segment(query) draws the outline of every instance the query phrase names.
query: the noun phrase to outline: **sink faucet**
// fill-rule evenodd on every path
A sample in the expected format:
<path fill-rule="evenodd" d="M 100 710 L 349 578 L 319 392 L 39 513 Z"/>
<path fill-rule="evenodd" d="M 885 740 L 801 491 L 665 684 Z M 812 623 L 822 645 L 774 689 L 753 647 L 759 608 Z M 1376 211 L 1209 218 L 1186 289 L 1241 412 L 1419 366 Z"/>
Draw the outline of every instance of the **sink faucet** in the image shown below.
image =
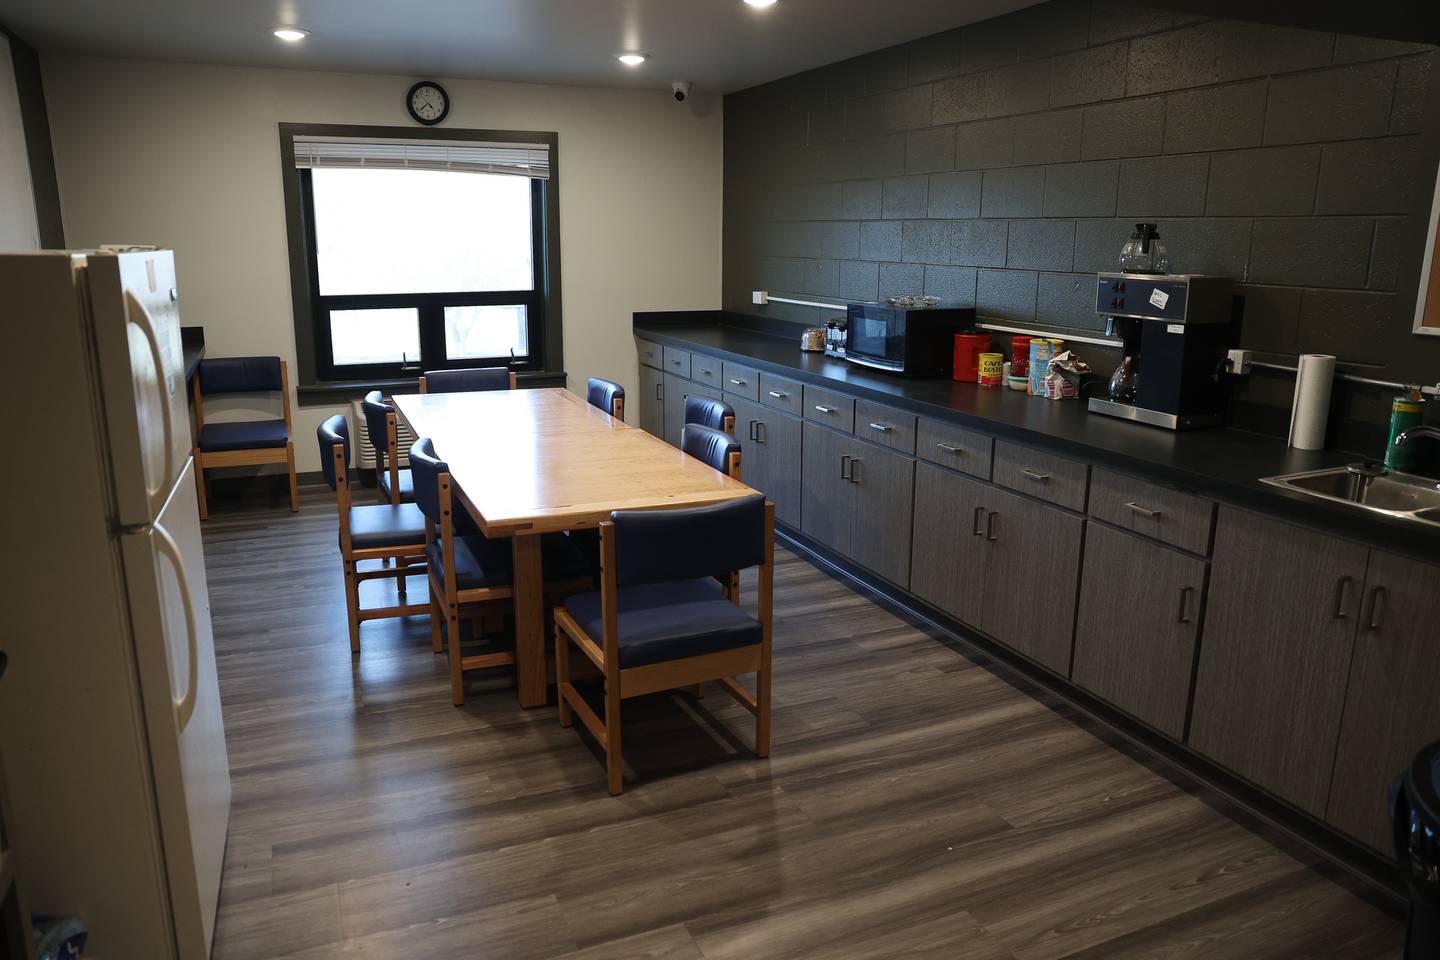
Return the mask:
<path fill-rule="evenodd" d="M 1409 429 L 1396 436 L 1394 440 L 1395 445 L 1402 446 L 1414 439 L 1425 437 L 1440 440 L 1440 428 L 1427 425 L 1420 425 Z"/>

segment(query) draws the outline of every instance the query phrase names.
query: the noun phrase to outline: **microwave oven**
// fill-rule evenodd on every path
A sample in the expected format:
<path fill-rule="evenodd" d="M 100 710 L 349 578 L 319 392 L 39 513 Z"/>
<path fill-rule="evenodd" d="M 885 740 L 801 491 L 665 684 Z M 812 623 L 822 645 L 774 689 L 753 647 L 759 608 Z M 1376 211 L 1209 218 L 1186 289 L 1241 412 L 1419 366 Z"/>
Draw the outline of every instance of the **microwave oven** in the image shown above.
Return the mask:
<path fill-rule="evenodd" d="M 956 332 L 973 326 L 976 314 L 973 308 L 945 307 L 910 308 L 880 304 L 850 303 L 847 308 L 846 359 L 852 362 L 913 377 L 933 377 L 950 376 L 953 364 L 953 337 Z"/>

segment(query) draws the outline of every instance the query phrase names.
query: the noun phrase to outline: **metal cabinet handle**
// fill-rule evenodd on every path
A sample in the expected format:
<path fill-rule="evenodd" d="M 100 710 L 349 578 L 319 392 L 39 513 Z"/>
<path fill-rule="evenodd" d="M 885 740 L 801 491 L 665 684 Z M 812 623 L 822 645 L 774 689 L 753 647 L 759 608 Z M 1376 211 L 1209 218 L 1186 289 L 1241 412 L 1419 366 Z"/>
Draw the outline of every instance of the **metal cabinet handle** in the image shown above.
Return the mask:
<path fill-rule="evenodd" d="M 852 483 L 858 484 L 860 480 L 857 469 L 859 465 L 863 462 L 861 458 L 852 457 L 850 460 L 850 474 L 849 478 Z"/>
<path fill-rule="evenodd" d="M 827 414 L 835 413 L 835 408 L 817 404 L 813 406 L 816 411 Z"/>
<path fill-rule="evenodd" d="M 994 521 L 998 515 L 997 512 L 992 511 L 988 513 L 985 535 L 987 541 L 996 541 L 1000 538 L 994 532 Z"/>
<path fill-rule="evenodd" d="M 1191 623 L 1193 619 L 1187 612 L 1189 605 L 1189 599 L 1196 589 L 1191 586 L 1186 586 L 1181 589 L 1180 595 L 1178 621 L 1181 625 Z"/>
<path fill-rule="evenodd" d="M 1346 608 L 1346 595 L 1348 586 L 1352 583 L 1352 577 L 1347 575 L 1339 578 L 1336 584 L 1334 602 L 1334 618 L 1340 620 L 1347 619 L 1348 615 Z"/>
<path fill-rule="evenodd" d="M 656 400 L 663 400 L 663 382 L 656 382 Z"/>
<path fill-rule="evenodd" d="M 786 399 L 790 395 L 786 392 L 772 390 L 767 392 L 772 397 L 778 399 Z"/>
<path fill-rule="evenodd" d="M 676 367 L 683 366 L 683 362 L 678 360 L 674 361 L 672 361 L 673 365 L 678 366 Z"/>
<path fill-rule="evenodd" d="M 1382 626 L 1387 592 L 1384 586 L 1376 586 L 1371 590 L 1370 609 L 1370 614 L 1366 629 L 1377 632 Z"/>
<path fill-rule="evenodd" d="M 840 475 L 842 479 L 850 480 L 849 479 L 848 467 L 851 460 L 851 456 L 841 456 L 841 471 Z"/>
<path fill-rule="evenodd" d="M 1129 501 L 1125 505 L 1134 512 L 1147 518 L 1154 519 L 1158 519 L 1161 515 L 1161 511 L 1144 508 L 1134 501 Z"/>
<path fill-rule="evenodd" d="M 743 379 L 735 378 L 731 378 L 730 381 L 733 385 L 742 386 L 746 385 L 746 381 Z"/>
<path fill-rule="evenodd" d="M 1022 468 L 1021 473 L 1027 477 L 1038 482 L 1045 482 L 1050 479 L 1050 475 Z"/>
<path fill-rule="evenodd" d="M 972 534 L 975 536 L 981 536 L 985 534 L 980 528 L 980 519 L 985 510 L 984 506 L 977 506 L 975 509 L 972 524 Z"/>
<path fill-rule="evenodd" d="M 753 441 L 757 440 L 756 431 L 757 421 L 751 419 L 748 423 L 748 439 Z"/>
<path fill-rule="evenodd" d="M 883 433 L 889 432 L 893 429 L 892 425 L 876 422 L 872 422 L 868 424 L 870 428 Z"/>
<path fill-rule="evenodd" d="M 964 453 L 963 448 L 943 442 L 937 442 L 936 446 L 940 449 L 952 454 L 959 455 Z"/>
<path fill-rule="evenodd" d="M 702 375 L 710 375 L 714 372 L 707 368 L 700 371 Z"/>

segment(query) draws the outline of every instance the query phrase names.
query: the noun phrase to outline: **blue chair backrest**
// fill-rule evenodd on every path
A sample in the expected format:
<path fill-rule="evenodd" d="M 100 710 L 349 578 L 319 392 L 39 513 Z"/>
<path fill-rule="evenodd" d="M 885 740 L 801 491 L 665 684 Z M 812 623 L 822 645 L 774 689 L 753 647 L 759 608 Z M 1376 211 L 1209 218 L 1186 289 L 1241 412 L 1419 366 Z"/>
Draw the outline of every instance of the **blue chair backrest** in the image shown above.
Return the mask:
<path fill-rule="evenodd" d="M 384 402 L 381 391 L 375 390 L 366 394 L 362 401 L 362 408 L 366 421 L 370 440 L 377 453 L 388 456 L 389 452 L 387 416 L 395 408 Z"/>
<path fill-rule="evenodd" d="M 688 395 L 685 400 L 684 423 L 701 425 L 723 431 L 726 419 L 735 417 L 733 408 L 726 402 L 696 395 Z"/>
<path fill-rule="evenodd" d="M 728 473 L 728 461 L 730 453 L 741 451 L 741 445 L 736 439 L 720 430 L 697 424 L 685 424 L 682 429 L 681 450 L 693 457 L 724 473 Z"/>
<path fill-rule="evenodd" d="M 449 472 L 449 464 L 437 458 L 431 438 L 418 438 L 410 449 L 410 462 L 416 504 L 432 523 L 440 523 L 439 474 Z"/>
<path fill-rule="evenodd" d="M 343 462 L 348 469 L 350 462 L 350 438 L 347 418 L 342 415 L 334 415 L 322 422 L 317 428 L 317 434 L 322 470 L 325 480 L 333 492 L 337 486 L 336 468 L 333 456 L 333 446 L 338 443 L 343 445 L 344 451 Z"/>
<path fill-rule="evenodd" d="M 765 497 L 758 495 L 715 505 L 675 510 L 618 511 L 611 514 L 616 550 L 616 578 L 620 587 L 720 576 L 762 564 L 765 559 Z"/>
<path fill-rule="evenodd" d="M 587 400 L 589 404 L 602 410 L 608 414 L 613 413 L 614 401 L 625 396 L 623 387 L 616 383 L 600 378 L 590 378 L 587 383 Z"/>
<path fill-rule="evenodd" d="M 510 389 L 510 370 L 506 367 L 493 367 L 426 371 L 424 375 L 427 382 L 427 393 L 439 393 L 501 390 Z"/>
<path fill-rule="evenodd" d="M 198 369 L 201 391 L 203 395 L 236 393 L 278 392 L 283 389 L 279 357 L 232 357 L 201 360 Z"/>

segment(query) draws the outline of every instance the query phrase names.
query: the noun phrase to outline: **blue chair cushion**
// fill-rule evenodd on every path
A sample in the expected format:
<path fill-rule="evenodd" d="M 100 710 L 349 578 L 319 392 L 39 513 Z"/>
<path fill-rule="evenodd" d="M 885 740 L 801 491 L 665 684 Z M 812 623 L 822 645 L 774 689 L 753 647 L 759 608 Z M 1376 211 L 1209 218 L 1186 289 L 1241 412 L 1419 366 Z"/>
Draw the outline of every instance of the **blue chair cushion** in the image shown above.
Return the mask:
<path fill-rule="evenodd" d="M 226 423 L 206 423 L 199 434 L 198 445 L 203 452 L 213 452 L 285 447 L 289 439 L 285 422 L 280 420 Z"/>
<path fill-rule="evenodd" d="M 624 669 L 704 655 L 761 643 L 762 624 L 731 603 L 724 595 L 719 584 L 711 578 L 648 584 L 617 591 L 620 667 Z M 599 591 L 570 596 L 565 602 L 566 609 L 597 645 L 603 648 L 603 623 Z"/>
<path fill-rule="evenodd" d="M 398 471 L 399 483 L 399 493 L 402 501 L 414 501 L 414 494 L 413 475 L 409 469 L 402 469 Z M 388 469 L 380 473 L 378 484 L 387 499 L 391 496 L 391 475 Z"/>
<path fill-rule="evenodd" d="M 513 582 L 511 545 L 509 539 L 492 539 L 479 535 L 455 537 L 454 546 L 456 586 L 461 590 L 509 586 Z M 437 537 L 427 550 L 427 561 L 435 576 L 443 583 L 445 575 L 443 542 Z"/>
<path fill-rule="evenodd" d="M 350 519 L 352 547 L 357 549 L 424 544 L 426 520 L 415 504 L 351 506 Z"/>

